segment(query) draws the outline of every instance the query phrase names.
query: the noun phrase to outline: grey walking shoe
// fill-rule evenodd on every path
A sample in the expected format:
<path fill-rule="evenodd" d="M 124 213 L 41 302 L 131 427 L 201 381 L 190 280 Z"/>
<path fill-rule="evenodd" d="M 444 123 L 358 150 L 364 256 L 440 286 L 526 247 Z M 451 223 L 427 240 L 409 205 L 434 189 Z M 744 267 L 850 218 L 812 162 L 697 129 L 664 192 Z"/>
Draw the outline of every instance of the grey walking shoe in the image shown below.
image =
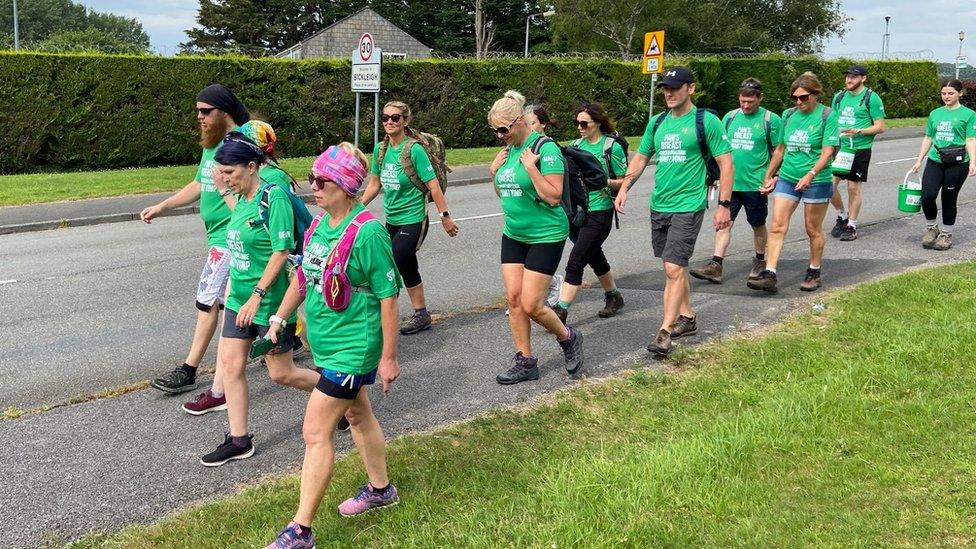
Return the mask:
<path fill-rule="evenodd" d="M 837 216 L 834 226 L 831 231 L 831 236 L 835 238 L 839 238 L 848 224 L 848 219 Z"/>
<path fill-rule="evenodd" d="M 697 330 L 696 317 L 688 317 L 683 315 L 679 315 L 676 321 L 671 327 L 670 338 L 674 339 L 686 336 L 691 336 L 697 334 Z"/>
<path fill-rule="evenodd" d="M 938 225 L 934 226 L 928 226 L 926 230 L 922 239 L 922 244 L 923 248 L 928 249 L 933 249 L 935 243 L 938 237 L 942 233 Z"/>
<path fill-rule="evenodd" d="M 567 340 L 558 342 L 564 353 L 566 371 L 570 375 L 574 375 L 579 372 L 583 365 L 582 335 L 572 328 L 567 328 L 570 332 L 570 336 Z"/>
<path fill-rule="evenodd" d="M 511 367 L 506 371 L 497 375 L 496 380 L 499 384 L 506 385 L 510 385 L 529 380 L 538 380 L 540 376 L 536 358 L 526 358 L 521 352 L 517 352 L 513 358 Z"/>
<path fill-rule="evenodd" d="M 710 260 L 700 269 L 693 269 L 688 272 L 692 277 L 703 280 L 706 280 L 715 284 L 721 284 L 723 275 L 723 266 L 714 260 Z"/>
<path fill-rule="evenodd" d="M 608 318 L 616 315 L 620 308 L 624 307 L 624 301 L 621 294 L 618 290 L 614 295 L 609 292 L 605 292 L 605 307 L 598 312 L 598 316 L 602 318 Z"/>
<path fill-rule="evenodd" d="M 932 247 L 932 249 L 940 251 L 944 251 L 949 250 L 952 246 L 952 235 L 948 233 L 944 232 L 940 232 L 935 241 Z"/>
<path fill-rule="evenodd" d="M 400 331 L 401 334 L 408 335 L 417 333 L 421 331 L 430 329 L 432 325 L 432 320 L 429 313 L 425 313 L 415 312 L 412 316 L 401 324 Z"/>
<path fill-rule="evenodd" d="M 748 276 L 748 280 L 758 280 L 760 275 L 766 268 L 766 263 L 765 259 L 760 259 L 753 257 L 752 269 Z"/>

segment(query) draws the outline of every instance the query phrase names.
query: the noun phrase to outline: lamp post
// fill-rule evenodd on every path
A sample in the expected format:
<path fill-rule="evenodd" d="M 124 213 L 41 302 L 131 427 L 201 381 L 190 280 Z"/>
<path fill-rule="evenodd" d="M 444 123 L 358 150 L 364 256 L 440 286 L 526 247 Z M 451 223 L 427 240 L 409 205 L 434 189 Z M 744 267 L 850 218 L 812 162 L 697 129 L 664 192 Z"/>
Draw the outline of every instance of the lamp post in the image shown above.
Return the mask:
<path fill-rule="evenodd" d="M 889 16 L 885 16 L 885 33 L 883 37 L 882 60 L 886 60 L 890 52 L 890 41 L 889 24 L 891 17 Z"/>
<path fill-rule="evenodd" d="M 528 15 L 526 19 L 525 36 L 524 58 L 528 58 L 529 48 L 529 28 L 530 22 L 533 17 L 540 16 L 547 18 L 553 16 L 556 12 L 552 10 L 547 11 Z"/>
<path fill-rule="evenodd" d="M 13 25 L 14 45 L 14 49 L 19 51 L 19 26 L 18 15 L 17 0 L 13 0 Z"/>
<path fill-rule="evenodd" d="M 963 43 L 965 36 L 965 31 L 960 31 L 958 35 L 959 39 L 959 48 L 956 60 L 955 80 L 958 80 L 960 76 L 960 60 L 962 57 L 962 49 Z"/>

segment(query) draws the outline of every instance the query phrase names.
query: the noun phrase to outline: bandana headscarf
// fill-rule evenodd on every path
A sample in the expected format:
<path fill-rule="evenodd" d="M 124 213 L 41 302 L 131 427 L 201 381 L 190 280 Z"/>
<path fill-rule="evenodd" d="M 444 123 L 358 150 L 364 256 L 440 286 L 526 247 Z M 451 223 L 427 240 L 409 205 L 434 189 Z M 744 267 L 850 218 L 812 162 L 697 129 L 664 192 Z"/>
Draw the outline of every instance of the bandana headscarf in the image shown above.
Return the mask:
<path fill-rule="evenodd" d="M 250 116 L 244 105 L 231 90 L 224 86 L 219 84 L 213 84 L 200 91 L 197 95 L 196 100 L 213 106 L 231 116 L 236 125 L 241 125 L 250 120 Z"/>
<path fill-rule="evenodd" d="M 275 144 L 277 140 L 276 135 L 271 125 L 266 122 L 258 120 L 251 120 L 240 127 L 240 132 L 249 138 L 267 154 L 273 154 Z"/>
<path fill-rule="evenodd" d="M 338 185 L 346 194 L 352 197 L 356 196 L 362 183 L 366 176 L 366 171 L 357 157 L 337 146 L 333 145 L 315 159 L 312 168 L 312 172 L 314 176 L 332 181 Z"/>

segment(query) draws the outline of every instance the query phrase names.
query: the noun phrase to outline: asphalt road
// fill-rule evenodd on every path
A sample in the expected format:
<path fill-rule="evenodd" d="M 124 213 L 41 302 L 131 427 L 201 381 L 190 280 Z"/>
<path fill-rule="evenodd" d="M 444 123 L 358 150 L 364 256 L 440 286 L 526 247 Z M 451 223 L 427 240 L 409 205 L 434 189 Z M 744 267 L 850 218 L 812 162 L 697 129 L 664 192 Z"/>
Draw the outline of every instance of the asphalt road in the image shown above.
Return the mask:
<path fill-rule="evenodd" d="M 0 237 L 0 296 L 7 325 L 0 339 L 0 405 L 30 408 L 64 401 L 71 396 L 147 379 L 181 361 L 192 329 L 193 291 L 204 247 L 199 218 L 186 216 L 159 220 L 151 226 L 126 223 Z M 13 547 L 35 547 L 42 538 L 71 539 L 91 530 L 114 530 L 129 523 L 151 521 L 180 506 L 230 492 L 234 486 L 294 467 L 300 460 L 304 394 L 270 385 L 262 370 L 253 369 L 252 427 L 258 452 L 253 459 L 212 470 L 196 466 L 200 455 L 212 449 L 226 428 L 223 413 L 192 419 L 178 410 L 179 400 L 148 390 L 0 422 L 0 486 L 0 538 Z M 535 340 L 544 376 L 539 382 L 501 388 L 492 379 L 513 353 L 503 310 L 479 311 L 481 306 L 497 304 L 503 292 L 497 266 L 501 221 L 498 204 L 488 185 L 453 188 L 449 196 L 452 213 L 461 220 L 461 235 L 452 241 L 435 225 L 420 258 L 434 312 L 466 313 L 437 325 L 433 331 L 401 340 L 403 375 L 390 396 L 376 396 L 377 413 L 390 436 L 451 422 L 500 405 L 513 404 L 568 385 L 556 344 L 536 330 Z M 920 249 L 921 219 L 896 212 L 896 187 L 916 150 L 917 140 L 879 142 L 875 149 L 871 183 L 867 184 L 861 239 L 853 243 L 828 242 L 824 267 L 826 288 L 851 284 L 926 263 L 971 258 L 974 246 L 971 204 L 962 205 L 954 250 L 941 254 Z M 620 316 L 604 321 L 595 316 L 603 298 L 599 290 L 584 290 L 569 319 L 585 335 L 586 375 L 598 378 L 625 369 L 647 355 L 642 349 L 659 322 L 663 277 L 659 262 L 651 257 L 646 209 L 647 175 L 636 188 L 621 230 L 612 233 L 607 250 L 628 305 Z M 744 277 L 750 266 L 751 235 L 744 222 L 736 229 L 726 265 L 729 281 L 722 286 L 693 282 L 693 302 L 700 316 L 701 336 L 692 342 L 771 322 L 807 298 L 796 289 L 805 268 L 806 246 L 799 217 L 793 225 L 780 271 L 782 292 L 775 296 L 759 296 L 744 287 Z M 711 256 L 712 236 L 706 225 L 694 261 Z M 963 202 L 974 201 L 972 186 L 963 190 Z M 326 508 L 345 495 L 329 493 Z"/>

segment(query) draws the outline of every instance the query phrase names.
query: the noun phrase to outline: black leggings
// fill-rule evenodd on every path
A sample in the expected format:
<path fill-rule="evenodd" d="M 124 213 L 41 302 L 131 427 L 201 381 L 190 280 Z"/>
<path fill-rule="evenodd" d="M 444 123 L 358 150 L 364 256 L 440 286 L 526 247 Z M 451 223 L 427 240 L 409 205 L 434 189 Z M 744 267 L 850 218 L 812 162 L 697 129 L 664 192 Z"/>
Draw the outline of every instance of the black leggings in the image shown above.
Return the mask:
<path fill-rule="evenodd" d="M 608 237 L 612 229 L 613 215 L 613 209 L 604 211 L 589 212 L 582 227 L 571 229 L 570 239 L 574 244 L 567 263 L 565 282 L 578 287 L 582 284 L 583 271 L 586 265 L 590 266 L 598 277 L 606 274 L 612 269 L 602 249 L 602 245 Z"/>
<path fill-rule="evenodd" d="M 386 227 L 392 240 L 392 247 L 395 263 L 403 279 L 406 288 L 413 288 L 422 283 L 418 264 L 417 253 L 425 238 L 429 222 L 425 221 L 406 225 L 394 225 L 387 223 Z"/>
<path fill-rule="evenodd" d="M 957 213 L 957 199 L 962 186 L 968 174 L 968 163 L 963 163 L 951 166 L 947 166 L 929 159 L 926 163 L 922 178 L 922 206 L 926 220 L 935 221 L 938 213 L 937 198 L 941 188 L 942 221 L 943 225 L 954 226 Z"/>

